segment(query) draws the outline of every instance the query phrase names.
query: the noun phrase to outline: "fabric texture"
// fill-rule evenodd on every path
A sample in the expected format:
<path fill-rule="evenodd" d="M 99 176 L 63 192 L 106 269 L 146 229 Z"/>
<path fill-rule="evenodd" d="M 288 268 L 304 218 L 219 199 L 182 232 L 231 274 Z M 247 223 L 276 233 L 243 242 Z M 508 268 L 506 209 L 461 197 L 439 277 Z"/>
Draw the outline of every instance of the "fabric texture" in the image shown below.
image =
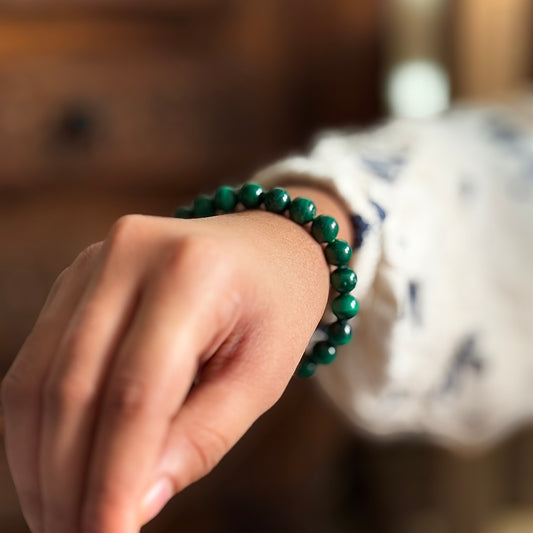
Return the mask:
<path fill-rule="evenodd" d="M 354 337 L 350 344 L 341 348 L 334 364 L 319 368 L 314 378 L 343 413 L 358 427 L 377 436 L 422 436 L 451 447 L 477 449 L 491 444 L 533 416 L 533 98 L 525 98 L 519 105 L 478 108 L 459 105 L 445 115 L 429 120 L 394 120 L 369 131 L 321 133 L 308 155 L 290 157 L 259 171 L 252 180 L 269 187 L 289 179 L 326 187 L 369 226 L 351 264 L 360 279 L 354 293 L 360 303 L 360 312 L 353 321 Z"/>

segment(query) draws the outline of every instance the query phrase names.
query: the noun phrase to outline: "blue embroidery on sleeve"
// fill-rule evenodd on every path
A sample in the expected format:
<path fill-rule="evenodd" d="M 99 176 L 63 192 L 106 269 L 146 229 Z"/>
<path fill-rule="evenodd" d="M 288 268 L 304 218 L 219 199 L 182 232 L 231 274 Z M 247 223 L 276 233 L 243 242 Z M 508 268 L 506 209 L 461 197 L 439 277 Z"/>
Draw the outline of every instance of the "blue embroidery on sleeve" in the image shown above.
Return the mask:
<path fill-rule="evenodd" d="M 378 177 L 386 181 L 391 182 L 395 181 L 399 173 L 406 162 L 405 156 L 401 155 L 393 155 L 386 157 L 378 157 L 362 156 L 361 160 L 368 170 Z"/>
<path fill-rule="evenodd" d="M 370 200 L 371 204 L 375 207 L 381 220 L 384 221 L 387 215 L 386 211 L 376 202 Z"/>
<path fill-rule="evenodd" d="M 477 352 L 477 342 L 476 335 L 470 334 L 461 342 L 456 351 L 453 358 L 445 380 L 442 387 L 441 393 L 445 394 L 457 389 L 462 375 L 469 369 L 473 370 L 477 374 L 484 372 L 484 361 Z"/>
<path fill-rule="evenodd" d="M 493 115 L 487 118 L 486 123 L 490 134 L 495 141 L 510 145 L 515 145 L 522 139 L 522 133 L 504 117 Z"/>
<path fill-rule="evenodd" d="M 354 229 L 354 243 L 353 247 L 356 249 L 360 248 L 363 242 L 365 233 L 366 233 L 370 226 L 360 215 L 356 215 L 352 217 L 352 222 Z"/>

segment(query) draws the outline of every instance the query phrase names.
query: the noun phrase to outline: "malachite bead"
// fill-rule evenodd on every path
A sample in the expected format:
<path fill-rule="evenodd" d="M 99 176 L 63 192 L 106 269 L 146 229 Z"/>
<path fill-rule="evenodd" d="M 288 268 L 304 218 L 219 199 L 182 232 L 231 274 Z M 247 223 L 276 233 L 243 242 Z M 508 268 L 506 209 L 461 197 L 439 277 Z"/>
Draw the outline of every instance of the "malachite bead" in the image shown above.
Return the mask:
<path fill-rule="evenodd" d="M 255 208 L 259 207 L 262 202 L 263 194 L 263 188 L 257 184 L 251 183 L 245 183 L 241 188 L 238 194 L 238 198 L 244 207 L 249 208 Z"/>
<path fill-rule="evenodd" d="M 352 250 L 350 246 L 346 241 L 340 240 L 336 240 L 326 246 L 325 251 L 326 258 L 329 264 L 338 266 L 342 266 L 346 265 L 349 261 L 352 254 Z"/>
<path fill-rule="evenodd" d="M 326 365 L 331 363 L 335 359 L 336 355 L 336 349 L 333 345 L 326 341 L 320 341 L 315 344 L 313 348 L 312 355 L 312 359 L 318 363 Z"/>
<path fill-rule="evenodd" d="M 329 243 L 333 242 L 336 238 L 338 233 L 339 228 L 337 222 L 333 217 L 326 215 L 321 215 L 316 217 L 312 224 L 311 228 L 311 232 L 314 238 L 319 242 L 325 242 Z"/>
<path fill-rule="evenodd" d="M 189 219 L 193 217 L 193 210 L 189 207 L 179 207 L 175 212 L 173 216 L 175 217 L 173 218 Z"/>
<path fill-rule="evenodd" d="M 214 205 L 215 209 L 222 211 L 226 213 L 232 212 L 235 208 L 237 204 L 238 200 L 237 194 L 232 187 L 228 186 L 222 186 L 217 189 L 214 198 Z"/>
<path fill-rule="evenodd" d="M 311 200 L 304 198 L 296 197 L 291 203 L 289 209 L 289 213 L 291 220 L 301 225 L 306 224 L 310 222 L 315 218 L 316 214 L 316 206 Z"/>
<path fill-rule="evenodd" d="M 290 198 L 287 192 L 283 188 L 275 187 L 266 193 L 265 192 L 263 199 L 265 207 L 268 211 L 276 213 L 282 213 L 289 207 L 290 203 Z"/>
<path fill-rule="evenodd" d="M 331 273 L 330 278 L 331 284 L 334 289 L 335 290 L 340 293 L 347 293 L 351 291 L 355 288 L 357 281 L 357 277 L 354 271 L 349 268 L 345 267 L 339 267 Z"/>
<path fill-rule="evenodd" d="M 357 313 L 359 308 L 357 300 L 352 296 L 348 294 L 342 294 L 333 300 L 331 306 L 333 312 L 337 318 L 342 319 L 348 319 L 354 317 Z"/>
<path fill-rule="evenodd" d="M 307 356 L 304 356 L 301 361 L 295 373 L 300 377 L 306 378 L 311 377 L 314 373 L 317 367 L 317 363 Z"/>
<path fill-rule="evenodd" d="M 336 345 L 344 345 L 350 342 L 352 335 L 352 329 L 350 324 L 346 321 L 340 320 L 328 326 L 327 332 L 329 343 Z"/>
<path fill-rule="evenodd" d="M 193 209 L 193 215 L 198 218 L 205 217 L 213 216 L 215 213 L 214 205 L 213 201 L 211 197 L 206 195 L 200 195 L 194 200 Z"/>

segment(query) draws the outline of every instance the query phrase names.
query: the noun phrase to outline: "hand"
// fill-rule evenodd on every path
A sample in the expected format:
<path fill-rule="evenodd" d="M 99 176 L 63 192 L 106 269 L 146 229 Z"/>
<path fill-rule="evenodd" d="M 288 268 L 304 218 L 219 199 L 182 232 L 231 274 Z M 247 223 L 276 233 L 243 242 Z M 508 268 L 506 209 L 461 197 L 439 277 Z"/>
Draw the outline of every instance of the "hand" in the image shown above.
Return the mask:
<path fill-rule="evenodd" d="M 33 329 L 2 383 L 7 456 L 23 512 L 33 533 L 132 533 L 156 515 L 170 497 L 210 471 L 262 413 L 271 407 L 282 394 L 325 308 L 328 292 L 328 271 L 320 248 L 302 228 L 280 216 L 260 211 L 247 212 L 198 220 L 183 220 L 135 215 L 120 218 L 104 241 L 87 248 L 57 279 Z M 156 495 L 150 488 L 160 480 L 167 489 Z"/>

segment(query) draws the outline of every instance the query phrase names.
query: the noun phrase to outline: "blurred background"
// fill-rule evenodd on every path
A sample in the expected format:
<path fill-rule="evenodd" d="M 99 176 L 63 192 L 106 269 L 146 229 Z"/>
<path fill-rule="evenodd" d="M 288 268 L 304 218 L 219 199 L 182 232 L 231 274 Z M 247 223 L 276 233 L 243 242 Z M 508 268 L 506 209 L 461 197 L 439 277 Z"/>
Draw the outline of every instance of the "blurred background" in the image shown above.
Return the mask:
<path fill-rule="evenodd" d="M 260 167 L 290 153 L 305 150 L 314 134 L 322 129 L 366 126 L 392 116 L 432 116 L 460 98 L 479 102 L 501 98 L 526 90 L 533 75 L 533 0 L 0 0 L 0 376 L 5 373 L 32 325 L 55 277 L 88 244 L 103 239 L 115 218 L 133 212 L 167 216 L 198 193 L 212 190 L 218 183 L 240 183 Z M 146 533 L 186 532 L 207 533 L 335 532 L 340 533 L 517 533 L 533 531 L 533 431 L 526 428 L 490 450 L 474 457 L 461 456 L 420 441 L 377 442 L 346 425 L 311 382 L 293 381 L 281 401 L 259 421 L 213 473 L 173 499 L 161 515 L 145 528 Z M 4 453 L 0 448 L 0 531 L 8 533 L 26 532 L 7 469 Z"/>

